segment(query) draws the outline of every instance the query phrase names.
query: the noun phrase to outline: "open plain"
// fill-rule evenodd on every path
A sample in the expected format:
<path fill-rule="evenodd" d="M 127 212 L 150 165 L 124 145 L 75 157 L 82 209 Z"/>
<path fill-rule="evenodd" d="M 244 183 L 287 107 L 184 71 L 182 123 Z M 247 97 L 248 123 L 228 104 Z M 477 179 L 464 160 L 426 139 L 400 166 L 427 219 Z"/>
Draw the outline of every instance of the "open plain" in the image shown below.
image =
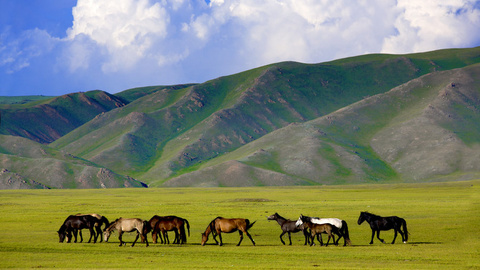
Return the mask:
<path fill-rule="evenodd" d="M 133 268 L 194 269 L 216 268 L 221 269 L 310 269 L 474 269 L 480 267 L 480 181 L 410 184 L 289 187 L 215 188 L 182 188 L 58 190 L 0 190 L 0 268 Z M 56 232 L 68 215 L 78 213 L 100 213 L 112 221 L 119 217 L 137 217 L 149 220 L 154 215 L 175 215 L 188 219 L 190 226 L 190 236 L 186 245 L 169 245 L 137 243 L 133 248 L 128 246 L 136 236 L 132 233 L 124 234 L 127 247 L 118 247 L 118 234 L 114 233 L 108 243 L 60 243 Z M 296 220 L 300 214 L 324 217 L 337 217 L 347 221 L 352 241 L 352 246 L 303 246 L 303 237 L 300 233 L 292 234 L 292 246 L 283 246 L 279 239 L 281 229 L 275 221 L 267 221 L 266 216 L 275 213 Z M 383 216 L 396 215 L 406 219 L 410 233 L 408 244 L 402 244 L 400 235 L 394 245 L 380 243 L 376 238 L 373 245 L 369 245 L 371 232 L 368 224 L 357 225 L 357 221 L 360 211 L 367 211 Z M 247 218 L 257 223 L 249 230 L 257 244 L 253 246 L 247 237 L 238 248 L 238 233 L 223 234 L 224 246 L 215 246 L 211 236 L 205 247 L 200 245 L 201 235 L 210 221 L 217 216 Z M 380 233 L 387 243 L 392 241 L 393 230 Z M 84 238 L 88 239 L 89 230 L 83 230 Z"/>

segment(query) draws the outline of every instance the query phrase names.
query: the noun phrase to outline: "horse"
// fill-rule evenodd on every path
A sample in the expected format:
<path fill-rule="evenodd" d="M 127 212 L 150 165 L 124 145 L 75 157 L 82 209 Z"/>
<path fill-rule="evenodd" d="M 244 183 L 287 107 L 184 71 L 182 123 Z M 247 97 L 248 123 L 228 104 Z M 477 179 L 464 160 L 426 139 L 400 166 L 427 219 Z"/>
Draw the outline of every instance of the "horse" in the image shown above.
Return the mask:
<path fill-rule="evenodd" d="M 275 220 L 280 226 L 282 230 L 282 234 L 281 232 L 280 237 L 281 242 L 285 245 L 285 241 L 281 238 L 287 233 L 288 233 L 289 241 L 289 245 L 292 245 L 291 237 L 291 233 L 295 233 L 301 231 L 303 232 L 305 237 L 305 241 L 304 245 L 307 245 L 308 239 L 309 239 L 307 229 L 306 231 L 303 225 L 303 224 L 299 226 L 296 226 L 296 222 L 285 218 L 276 213 L 267 217 L 267 220 Z"/>
<path fill-rule="evenodd" d="M 188 220 L 180 217 L 174 216 L 166 216 L 160 217 L 162 216 L 154 215 L 149 221 L 150 228 L 152 228 L 152 239 L 155 244 L 157 241 L 157 235 L 159 235 L 162 244 L 170 243 L 167 232 L 170 231 L 175 231 L 175 237 L 174 244 L 182 244 L 186 243 L 187 239 L 185 228 L 185 224 L 187 227 L 189 237 L 190 235 L 190 226 Z M 161 238 L 163 233 L 163 239 Z"/>
<path fill-rule="evenodd" d="M 92 238 L 95 234 L 94 227 L 97 221 L 95 217 L 89 216 L 79 216 L 69 215 L 64 222 L 60 228 L 57 232 L 59 236 L 59 242 L 63 242 L 66 237 L 67 243 L 71 243 L 72 231 L 75 239 L 74 241 L 76 244 L 77 240 L 77 231 L 83 229 L 90 229 L 90 237 L 88 243 L 90 243 Z M 96 237 L 94 237 L 94 243 L 96 243 Z M 83 237 L 82 240 L 83 242 Z"/>
<path fill-rule="evenodd" d="M 248 231 L 255 223 L 256 221 L 252 223 L 247 219 L 239 218 L 228 219 L 221 217 L 217 217 L 211 221 L 207 227 L 204 233 L 202 233 L 202 240 L 201 245 L 204 246 L 208 239 L 209 234 L 212 232 L 213 238 L 218 245 L 222 246 L 223 244 L 221 233 L 230 233 L 234 232 L 238 230 L 239 231 L 240 239 L 237 245 L 238 246 L 240 245 L 243 239 L 243 233 L 245 233 L 249 238 L 255 247 L 255 243 Z M 216 239 L 217 234 L 221 241 L 219 243 Z"/>
<path fill-rule="evenodd" d="M 113 230 L 117 230 L 119 235 L 120 246 L 127 244 L 122 240 L 122 236 L 124 232 L 130 232 L 137 231 L 137 234 L 132 246 L 133 247 L 141 234 L 142 241 L 145 241 L 147 247 L 149 246 L 148 241 L 146 235 L 149 229 L 149 226 L 147 221 L 137 218 L 118 218 L 107 227 L 104 231 L 104 241 L 107 242 Z"/>
<path fill-rule="evenodd" d="M 347 244 L 351 245 L 351 242 L 349 234 L 348 225 L 346 221 L 336 218 L 325 218 L 311 217 L 300 215 L 299 219 L 297 221 L 297 226 L 301 225 L 302 223 L 302 218 L 308 219 L 310 221 L 315 224 L 329 224 L 333 226 L 334 226 L 333 231 L 333 233 L 337 234 L 339 237 L 334 245 L 338 245 L 338 243 L 343 236 L 344 240 L 344 245 L 342 246 L 346 246 Z"/>
<path fill-rule="evenodd" d="M 383 230 L 384 231 L 394 229 L 394 236 L 393 240 L 391 244 L 394 244 L 397 236 L 397 232 L 401 233 L 403 243 L 407 243 L 408 239 L 408 233 L 406 221 L 402 218 L 395 216 L 383 217 L 367 212 L 361 212 L 358 221 L 358 225 L 361 225 L 364 221 L 368 222 L 371 228 L 372 232 L 371 240 L 369 244 L 373 244 L 374 236 L 376 231 L 377 237 L 382 243 L 385 243 L 384 240 L 379 237 L 380 231 Z M 403 226 L 403 232 L 401 227 Z"/>
<path fill-rule="evenodd" d="M 99 235 L 100 237 L 100 242 L 104 241 L 103 240 L 102 236 L 101 238 L 102 231 L 101 226 L 104 225 L 105 225 L 105 230 L 109 224 L 109 222 L 107 218 L 101 215 L 94 213 L 91 214 L 76 214 L 76 216 L 83 216 L 88 215 L 93 217 L 97 219 L 97 221 L 95 224 L 95 228 L 96 232 L 95 239 L 97 239 Z M 83 240 L 83 238 L 81 230 L 78 230 L 80 238 L 81 238 L 81 243 Z"/>
<path fill-rule="evenodd" d="M 319 240 L 321 246 L 323 246 L 323 241 L 320 234 L 324 233 L 328 234 L 328 239 L 326 245 L 327 246 L 328 246 L 330 239 L 333 238 L 333 242 L 336 246 L 335 238 L 333 234 L 333 233 L 335 226 L 332 225 L 328 223 L 321 224 L 317 224 L 313 223 L 308 219 L 305 218 L 301 221 L 310 229 L 311 233 L 311 241 L 310 246 L 311 246 L 315 245 L 314 241 L 316 235 L 317 237 L 318 242 Z"/>

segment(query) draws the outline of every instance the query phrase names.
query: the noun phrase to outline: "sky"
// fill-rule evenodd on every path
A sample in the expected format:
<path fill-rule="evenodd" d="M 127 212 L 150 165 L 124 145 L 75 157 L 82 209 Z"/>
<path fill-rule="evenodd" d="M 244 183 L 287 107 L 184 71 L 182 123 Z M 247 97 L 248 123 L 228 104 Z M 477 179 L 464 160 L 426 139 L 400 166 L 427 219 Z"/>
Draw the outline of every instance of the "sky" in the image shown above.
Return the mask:
<path fill-rule="evenodd" d="M 283 61 L 294 61 L 306 63 L 319 63 L 347 57 L 372 53 L 404 54 L 450 48 L 464 48 L 480 46 L 480 1 L 458 0 L 226 0 L 0 0 L 0 96 L 46 95 L 53 96 L 99 89 L 113 94 L 134 87 L 188 83 L 198 83 L 265 65 Z"/>

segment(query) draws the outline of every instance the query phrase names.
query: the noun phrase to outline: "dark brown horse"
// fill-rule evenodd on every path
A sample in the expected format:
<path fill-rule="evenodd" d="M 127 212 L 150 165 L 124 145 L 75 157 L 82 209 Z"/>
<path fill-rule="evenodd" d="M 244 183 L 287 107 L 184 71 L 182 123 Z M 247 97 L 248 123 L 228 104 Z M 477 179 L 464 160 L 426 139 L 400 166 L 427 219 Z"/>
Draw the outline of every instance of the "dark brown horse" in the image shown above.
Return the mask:
<path fill-rule="evenodd" d="M 397 231 L 401 234 L 403 243 L 407 243 L 408 239 L 408 233 L 406 221 L 402 218 L 395 216 L 386 217 L 382 217 L 377 215 L 366 212 L 361 212 L 358 220 L 358 224 L 361 225 L 364 221 L 368 222 L 370 226 L 372 231 L 371 240 L 369 244 L 373 244 L 374 235 L 377 234 L 377 238 L 383 243 L 385 243 L 384 240 L 379 237 L 381 231 L 389 230 L 394 229 L 394 236 L 393 240 L 391 244 L 394 244 L 397 236 Z M 401 230 L 403 225 L 403 231 Z"/>
<path fill-rule="evenodd" d="M 117 230 L 119 235 L 120 246 L 127 244 L 122 240 L 122 236 L 124 232 L 130 232 L 137 231 L 137 235 L 132 245 L 133 248 L 140 235 L 142 237 L 142 241 L 145 241 L 147 247 L 149 246 L 148 241 L 146 235 L 148 231 L 148 225 L 147 221 L 137 218 L 119 218 L 110 224 L 107 229 L 104 230 L 104 241 L 107 242 L 113 230 Z"/>
<path fill-rule="evenodd" d="M 168 236 L 168 231 L 175 231 L 175 239 L 173 243 L 179 244 L 183 244 L 187 242 L 187 237 L 186 233 L 185 226 L 186 225 L 188 232 L 188 236 L 190 236 L 190 226 L 188 220 L 180 217 L 174 216 L 161 216 L 155 215 L 148 222 L 152 231 L 152 241 L 157 244 L 157 236 L 159 236 L 162 244 L 170 243 Z"/>
<path fill-rule="evenodd" d="M 76 216 L 83 216 L 88 215 L 93 217 L 97 219 L 97 221 L 95 224 L 96 235 L 95 236 L 95 241 L 100 235 L 100 242 L 104 241 L 103 240 L 102 233 L 102 228 L 101 230 L 102 225 L 105 225 L 104 229 L 106 229 L 108 225 L 109 227 L 109 222 L 107 218 L 101 215 L 95 213 L 91 214 L 76 214 Z M 78 230 L 79 235 L 81 240 L 79 241 L 82 242 L 83 240 L 83 238 L 81 230 Z"/>
<path fill-rule="evenodd" d="M 282 230 L 282 234 L 281 232 L 280 237 L 281 242 L 285 245 L 285 241 L 281 238 L 287 233 L 288 233 L 289 241 L 289 245 L 292 245 L 291 237 L 291 233 L 294 233 L 302 231 L 304 233 L 305 241 L 304 246 L 308 243 L 309 236 L 307 230 L 304 229 L 304 225 L 303 224 L 299 226 L 296 225 L 296 221 L 292 221 L 281 216 L 277 213 L 267 217 L 268 220 L 275 220 L 280 226 Z"/>
<path fill-rule="evenodd" d="M 230 233 L 234 232 L 238 230 L 239 231 L 240 239 L 237 245 L 238 246 L 240 245 L 243 239 L 243 235 L 244 233 L 248 236 L 254 246 L 255 243 L 248 231 L 254 224 L 255 222 L 252 223 L 247 219 L 240 218 L 228 219 L 220 217 L 217 217 L 209 223 L 204 233 L 202 233 L 202 240 L 201 245 L 203 246 L 207 242 L 209 234 L 212 232 L 213 238 L 218 245 L 222 246 L 223 244 L 221 233 Z M 220 241 L 219 243 L 216 239 L 217 234 L 219 237 Z"/>
<path fill-rule="evenodd" d="M 97 221 L 97 219 L 89 215 L 85 216 L 78 216 L 70 215 L 64 222 L 58 231 L 59 238 L 59 242 L 63 242 L 66 238 L 67 243 L 71 242 L 72 235 L 72 231 L 75 239 L 74 242 L 77 243 L 77 232 L 82 229 L 90 229 L 90 237 L 88 243 L 90 243 L 93 236 L 94 240 L 94 243 L 96 243 L 96 240 L 94 228 Z"/>
<path fill-rule="evenodd" d="M 303 224 L 305 224 L 311 231 L 311 241 L 310 246 L 315 245 L 314 242 L 315 236 L 317 236 L 317 240 L 319 241 L 321 246 L 323 246 L 323 241 L 320 235 L 324 233 L 328 234 L 328 239 L 326 245 L 327 247 L 331 238 L 333 238 L 333 243 L 336 244 L 334 235 L 333 234 L 333 227 L 332 225 L 327 223 L 323 224 L 315 224 L 310 221 L 304 220 L 303 219 Z"/>

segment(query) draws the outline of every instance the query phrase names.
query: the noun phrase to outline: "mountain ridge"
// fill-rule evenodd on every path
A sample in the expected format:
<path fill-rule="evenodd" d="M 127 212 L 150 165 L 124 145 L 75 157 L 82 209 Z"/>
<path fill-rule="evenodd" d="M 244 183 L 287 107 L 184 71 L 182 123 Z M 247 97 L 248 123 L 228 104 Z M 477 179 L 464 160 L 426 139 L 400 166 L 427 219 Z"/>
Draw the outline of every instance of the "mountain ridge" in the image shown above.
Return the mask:
<path fill-rule="evenodd" d="M 100 111 L 96 115 L 83 118 L 85 122 L 49 144 L 50 148 L 71 154 L 120 175 L 129 175 L 152 187 L 161 186 L 185 186 L 303 185 L 404 181 L 430 181 L 434 179 L 454 179 L 477 175 L 476 158 L 477 136 L 480 132 L 477 122 L 479 105 L 477 76 L 480 59 L 480 47 L 467 49 L 453 49 L 406 55 L 366 55 L 317 64 L 305 64 L 293 62 L 277 63 L 196 84 L 169 86 L 156 86 L 132 89 L 113 95 L 112 100 L 122 101 L 122 106 Z M 459 159 L 437 160 L 436 174 L 415 169 L 413 157 L 427 159 L 429 154 L 454 156 Z M 437 133 L 446 134 L 436 140 L 448 140 L 449 136 L 462 145 L 454 147 L 456 155 L 436 149 L 432 140 Z M 419 138 L 431 147 L 415 152 L 415 143 Z M 430 137 L 420 134 L 417 129 L 429 127 Z M 383 99 L 384 105 L 376 103 L 376 99 Z M 393 134 L 394 141 L 384 134 Z M 409 170 L 415 173 L 415 177 L 408 174 Z M 339 117 L 349 112 L 349 117 Z M 288 137 L 280 136 L 283 131 Z"/>

